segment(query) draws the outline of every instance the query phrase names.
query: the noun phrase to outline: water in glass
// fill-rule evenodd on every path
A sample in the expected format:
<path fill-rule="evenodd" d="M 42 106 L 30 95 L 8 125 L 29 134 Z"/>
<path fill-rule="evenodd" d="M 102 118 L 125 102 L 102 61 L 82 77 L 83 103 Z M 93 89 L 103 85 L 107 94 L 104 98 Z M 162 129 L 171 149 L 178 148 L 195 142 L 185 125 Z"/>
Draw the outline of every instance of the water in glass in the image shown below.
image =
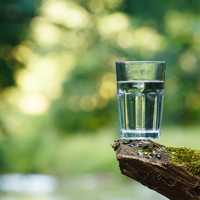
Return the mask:
<path fill-rule="evenodd" d="M 160 133 L 160 126 L 162 114 L 163 101 L 164 85 L 164 81 L 154 80 L 149 81 L 147 80 L 136 80 L 132 81 L 118 81 L 117 86 L 118 84 L 118 99 L 120 119 L 121 139 L 130 138 L 128 139 L 135 138 L 158 138 Z"/>

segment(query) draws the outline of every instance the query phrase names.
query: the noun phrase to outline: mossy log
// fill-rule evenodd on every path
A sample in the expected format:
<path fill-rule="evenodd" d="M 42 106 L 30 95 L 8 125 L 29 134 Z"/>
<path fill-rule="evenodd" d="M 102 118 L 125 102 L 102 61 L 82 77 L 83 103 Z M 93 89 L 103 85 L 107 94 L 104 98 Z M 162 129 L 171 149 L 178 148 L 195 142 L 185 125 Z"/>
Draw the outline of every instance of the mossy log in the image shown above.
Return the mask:
<path fill-rule="evenodd" d="M 123 174 L 131 178 L 156 191 L 165 196 L 171 200 L 200 200 L 200 151 L 186 148 L 182 148 L 168 147 L 161 145 L 150 140 L 134 140 L 130 141 L 118 140 L 113 144 L 113 149 L 115 150 L 116 154 L 122 174 Z"/>

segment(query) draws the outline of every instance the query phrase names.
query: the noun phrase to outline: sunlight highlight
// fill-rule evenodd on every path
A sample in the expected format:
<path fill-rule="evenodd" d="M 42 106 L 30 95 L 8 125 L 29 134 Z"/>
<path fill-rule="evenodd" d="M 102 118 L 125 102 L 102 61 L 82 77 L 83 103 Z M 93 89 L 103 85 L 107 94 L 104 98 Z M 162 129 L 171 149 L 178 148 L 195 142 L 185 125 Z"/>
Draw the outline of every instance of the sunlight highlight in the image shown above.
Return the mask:
<path fill-rule="evenodd" d="M 35 93 L 40 93 L 45 95 L 50 99 L 54 99 L 61 95 L 62 89 L 62 83 L 67 77 L 73 66 L 74 60 L 73 55 L 67 54 L 58 54 L 60 55 L 49 54 L 49 55 L 44 57 L 38 56 L 34 56 L 29 59 L 29 63 L 27 65 L 27 69 L 25 70 L 21 70 L 18 74 L 17 78 L 17 82 L 19 86 L 25 94 L 26 93 L 32 92 Z"/>
<path fill-rule="evenodd" d="M 180 66 L 182 69 L 184 71 L 189 73 L 194 71 L 197 67 L 197 65 L 198 61 L 196 56 L 195 56 L 194 52 L 190 51 L 188 51 L 186 52 L 181 55 L 179 60 Z"/>
<path fill-rule="evenodd" d="M 51 0 L 44 2 L 44 4 L 42 7 L 42 12 L 44 16 L 45 16 L 53 22 L 64 25 L 70 28 L 81 28 L 87 26 L 89 22 L 89 16 L 86 10 L 85 10 L 73 1 L 55 0 Z"/>
<path fill-rule="evenodd" d="M 14 51 L 15 58 L 20 62 L 25 63 L 28 61 L 28 60 L 33 54 L 32 50 L 28 45 L 24 44 L 20 44 Z"/>
<path fill-rule="evenodd" d="M 32 32 L 32 36 L 36 42 L 40 45 L 47 46 L 51 46 L 60 43 L 61 39 L 61 33 L 60 29 L 55 26 L 42 18 L 38 18 L 40 17 L 33 19 L 31 26 Z"/>
<path fill-rule="evenodd" d="M 101 84 L 99 91 L 100 98 L 101 96 L 104 99 L 108 100 L 112 98 L 116 95 L 116 87 L 115 78 L 114 74 L 110 73 L 108 73 L 104 75 L 102 79 Z"/>
<path fill-rule="evenodd" d="M 129 20 L 128 16 L 122 13 L 116 13 L 100 18 L 98 24 L 98 28 L 103 37 L 109 37 L 126 29 L 129 27 Z"/>
<path fill-rule="evenodd" d="M 195 21 L 195 17 L 193 16 L 189 13 L 180 12 L 174 11 L 169 11 L 166 16 L 165 19 L 166 26 L 166 30 L 170 33 L 175 37 L 185 36 L 190 35 L 192 34 L 194 30 L 193 26 Z M 198 21 L 197 25 L 199 23 Z"/>
<path fill-rule="evenodd" d="M 118 40 L 117 41 L 121 48 L 134 48 L 143 53 L 153 53 L 159 51 L 165 47 L 165 43 L 164 39 L 157 31 L 150 27 L 142 27 L 135 30 L 130 30 L 121 32 L 118 36 Z"/>
<path fill-rule="evenodd" d="M 36 115 L 41 114 L 47 111 L 49 107 L 49 102 L 45 97 L 45 96 L 38 94 L 28 94 L 30 95 L 23 96 L 19 101 L 18 106 L 22 112 L 27 113 L 25 114 L 29 114 Z"/>

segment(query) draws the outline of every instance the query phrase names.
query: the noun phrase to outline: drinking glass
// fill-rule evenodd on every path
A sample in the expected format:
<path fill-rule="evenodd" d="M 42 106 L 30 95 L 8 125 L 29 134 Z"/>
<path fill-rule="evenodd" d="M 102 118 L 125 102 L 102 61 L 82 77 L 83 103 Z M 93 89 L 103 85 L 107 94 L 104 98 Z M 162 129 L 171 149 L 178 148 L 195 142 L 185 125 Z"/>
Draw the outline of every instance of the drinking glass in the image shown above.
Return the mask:
<path fill-rule="evenodd" d="M 117 86 L 118 106 L 120 125 L 120 139 L 143 139 L 158 138 L 160 135 L 160 128 L 162 116 L 163 105 L 164 89 L 165 73 L 166 65 L 165 61 L 117 61 L 116 64 Z"/>

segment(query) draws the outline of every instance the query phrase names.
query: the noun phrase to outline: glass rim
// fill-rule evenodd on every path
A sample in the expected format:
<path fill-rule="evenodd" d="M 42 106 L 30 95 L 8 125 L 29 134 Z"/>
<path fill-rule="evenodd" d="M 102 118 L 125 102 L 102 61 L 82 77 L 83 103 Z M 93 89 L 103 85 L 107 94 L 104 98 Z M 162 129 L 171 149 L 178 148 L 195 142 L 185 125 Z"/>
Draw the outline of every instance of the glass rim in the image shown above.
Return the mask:
<path fill-rule="evenodd" d="M 166 62 L 164 61 L 160 61 L 157 60 L 153 61 L 117 61 L 116 64 L 116 69 L 117 81 L 139 80 L 165 80 Z"/>
<path fill-rule="evenodd" d="M 131 60 L 127 61 L 116 61 L 116 64 L 141 64 L 139 63 L 144 64 L 166 64 L 166 61 L 161 60 L 159 61 L 160 60 L 150 61 L 151 60 L 147 61 L 149 60 L 145 61 L 138 61 L 140 60 L 136 61 L 132 61 Z"/>

